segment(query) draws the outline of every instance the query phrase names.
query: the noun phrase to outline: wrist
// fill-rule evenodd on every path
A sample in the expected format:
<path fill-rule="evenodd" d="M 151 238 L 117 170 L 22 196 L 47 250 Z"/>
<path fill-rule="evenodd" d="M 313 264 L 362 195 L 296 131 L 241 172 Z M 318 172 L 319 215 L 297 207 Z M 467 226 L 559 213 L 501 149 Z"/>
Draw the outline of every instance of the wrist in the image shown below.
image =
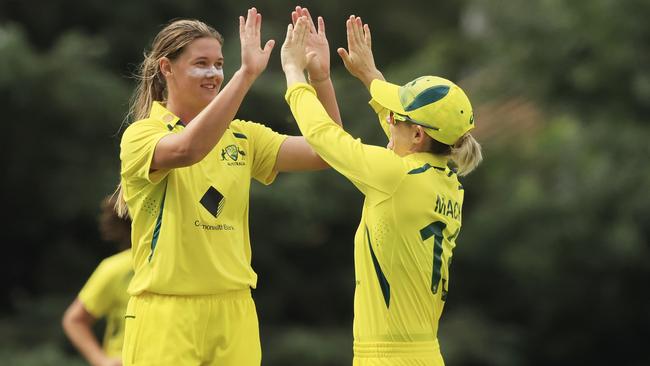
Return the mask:
<path fill-rule="evenodd" d="M 286 78 L 288 88 L 294 84 L 299 83 L 306 83 L 306 81 L 303 70 L 299 68 L 295 67 L 285 67 L 284 70 Z"/>
<path fill-rule="evenodd" d="M 316 84 L 329 81 L 330 80 L 330 76 L 329 74 L 321 75 L 315 75 L 311 73 L 308 73 L 308 79 L 311 85 L 312 84 Z"/>
<path fill-rule="evenodd" d="M 242 65 L 239 70 L 235 71 L 235 76 L 238 76 L 246 81 L 247 81 L 252 84 L 254 80 L 260 75 L 252 70 L 252 69 Z"/>
<path fill-rule="evenodd" d="M 103 354 L 98 354 L 93 357 L 93 358 L 89 360 L 89 363 L 93 366 L 102 366 L 105 364 L 108 357 Z"/>
<path fill-rule="evenodd" d="M 373 80 L 377 79 L 381 80 L 385 80 L 382 73 L 377 70 L 374 71 L 370 72 L 369 72 L 361 76 L 360 79 L 367 89 L 370 89 L 371 84 Z"/>
<path fill-rule="evenodd" d="M 282 65 L 282 68 L 285 73 L 298 73 L 298 72 L 302 74 L 304 73 L 304 69 L 295 64 L 286 64 Z"/>

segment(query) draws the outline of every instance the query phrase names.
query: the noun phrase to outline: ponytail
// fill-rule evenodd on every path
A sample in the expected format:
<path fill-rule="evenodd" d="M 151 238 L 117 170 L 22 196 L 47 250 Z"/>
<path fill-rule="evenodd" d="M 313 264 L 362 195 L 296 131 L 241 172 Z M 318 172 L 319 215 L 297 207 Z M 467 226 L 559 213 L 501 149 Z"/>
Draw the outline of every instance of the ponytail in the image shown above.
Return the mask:
<path fill-rule="evenodd" d="M 124 198 L 122 187 L 120 182 L 111 197 L 114 198 L 115 203 L 113 208 L 119 218 L 126 219 L 130 217 L 125 199 Z"/>
<path fill-rule="evenodd" d="M 466 133 L 451 147 L 451 159 L 458 168 L 458 175 L 463 176 L 467 175 L 475 169 L 479 165 L 483 158 L 480 144 L 478 143 L 470 133 Z"/>

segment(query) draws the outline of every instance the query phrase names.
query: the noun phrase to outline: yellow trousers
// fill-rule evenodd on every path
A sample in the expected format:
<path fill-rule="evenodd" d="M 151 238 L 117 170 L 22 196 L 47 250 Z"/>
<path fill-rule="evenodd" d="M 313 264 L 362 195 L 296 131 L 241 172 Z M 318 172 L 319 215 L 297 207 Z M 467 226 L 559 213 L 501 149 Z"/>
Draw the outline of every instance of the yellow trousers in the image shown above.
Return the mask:
<path fill-rule="evenodd" d="M 256 309 L 249 290 L 243 290 L 217 295 L 191 296 L 175 296 L 146 293 L 131 297 L 125 316 L 125 336 L 122 356 L 124 366 L 207 366 L 214 365 L 259 366 L 261 362 L 261 350 L 259 336 L 259 328 Z"/>

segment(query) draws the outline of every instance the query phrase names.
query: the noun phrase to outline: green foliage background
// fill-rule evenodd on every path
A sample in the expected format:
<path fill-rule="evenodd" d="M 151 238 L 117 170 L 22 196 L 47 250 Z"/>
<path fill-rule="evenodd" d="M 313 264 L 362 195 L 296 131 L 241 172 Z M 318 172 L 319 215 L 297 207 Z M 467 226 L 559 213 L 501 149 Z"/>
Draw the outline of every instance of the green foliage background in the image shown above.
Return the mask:
<path fill-rule="evenodd" d="M 372 26 L 376 62 L 389 80 L 402 84 L 422 74 L 437 74 L 461 82 L 476 106 L 477 132 L 487 158 L 479 170 L 465 179 L 466 199 L 463 230 L 458 240 L 451 286 L 440 334 L 443 353 L 449 365 L 558 365 L 583 364 L 650 365 L 646 344 L 650 338 L 650 302 L 646 293 L 650 276 L 650 127 L 647 117 L 650 111 L 650 2 L 641 0 L 531 1 L 468 0 L 439 2 L 362 0 L 343 2 L 303 1 L 315 14 L 324 15 L 332 52 L 333 76 L 346 129 L 370 143 L 386 144 L 369 108 L 363 107 L 369 98 L 362 85 L 347 74 L 334 50 L 345 45 L 345 18 L 356 13 Z M 239 117 L 262 122 L 283 133 L 298 133 L 283 98 L 285 86 L 279 63 L 279 48 L 294 2 L 187 1 L 85 2 L 7 0 L 0 3 L 0 106 L 3 117 L 1 197 L 6 218 L 0 236 L 4 251 L 0 261 L 0 359 L 7 365 L 83 365 L 64 338 L 59 326 L 61 314 L 101 258 L 115 250 L 99 240 L 96 224 L 99 201 L 117 184 L 119 135 L 135 80 L 130 77 L 146 47 L 163 24 L 175 17 L 195 17 L 210 23 L 224 34 L 227 77 L 240 65 L 236 17 L 254 4 L 264 14 L 263 37 L 278 41 L 268 69 L 256 83 L 240 109 Z M 334 171 L 281 175 L 271 187 L 252 186 L 251 215 L 254 265 L 260 277 L 255 296 L 260 318 L 265 365 L 350 365 L 353 277 L 352 237 L 360 216 L 362 195 Z"/>

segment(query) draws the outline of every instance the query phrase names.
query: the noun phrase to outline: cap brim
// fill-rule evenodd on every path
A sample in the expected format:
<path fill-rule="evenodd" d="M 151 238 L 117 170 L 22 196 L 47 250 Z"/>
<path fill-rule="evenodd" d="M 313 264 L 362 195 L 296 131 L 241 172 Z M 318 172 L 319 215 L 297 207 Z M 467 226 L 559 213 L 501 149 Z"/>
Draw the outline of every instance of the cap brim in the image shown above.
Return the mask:
<path fill-rule="evenodd" d="M 372 81 L 370 88 L 370 93 L 373 99 L 374 100 L 383 107 L 399 114 L 405 115 L 409 114 L 404 110 L 399 97 L 399 90 L 400 86 L 384 81 L 377 79 Z"/>

